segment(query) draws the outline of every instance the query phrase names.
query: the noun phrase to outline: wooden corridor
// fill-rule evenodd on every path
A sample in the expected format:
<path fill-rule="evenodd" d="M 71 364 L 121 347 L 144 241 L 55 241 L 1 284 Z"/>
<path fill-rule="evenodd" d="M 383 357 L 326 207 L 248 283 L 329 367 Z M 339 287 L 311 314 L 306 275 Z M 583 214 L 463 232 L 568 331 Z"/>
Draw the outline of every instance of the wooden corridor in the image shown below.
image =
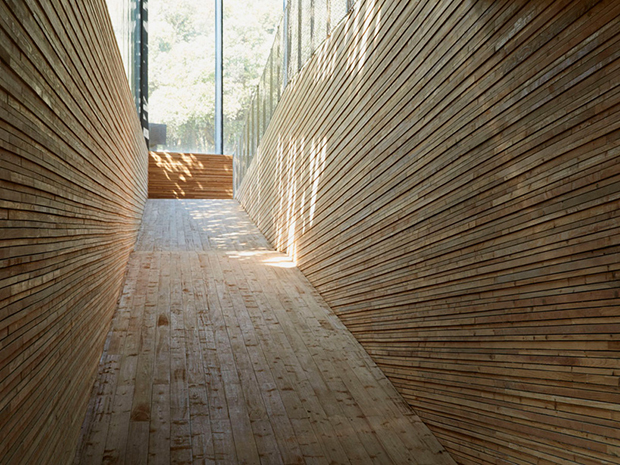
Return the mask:
<path fill-rule="evenodd" d="M 75 464 L 218 463 L 354 464 L 375 463 L 454 464 L 426 426 L 413 413 L 378 368 L 286 255 L 274 251 L 235 200 L 148 200 L 137 245 L 130 259 L 124 290 L 107 339 Z"/>

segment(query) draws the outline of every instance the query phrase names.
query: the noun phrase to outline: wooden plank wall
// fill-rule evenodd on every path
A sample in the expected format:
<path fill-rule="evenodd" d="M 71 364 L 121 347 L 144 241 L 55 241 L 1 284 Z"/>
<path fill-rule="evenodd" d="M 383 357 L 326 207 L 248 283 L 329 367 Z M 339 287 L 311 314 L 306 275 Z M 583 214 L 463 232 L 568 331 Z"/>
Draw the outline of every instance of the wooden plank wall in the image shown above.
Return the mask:
<path fill-rule="evenodd" d="M 275 247 L 290 254 L 313 284 L 458 462 L 472 465 L 493 463 L 582 464 L 620 463 L 620 1 L 428 1 L 362 0 L 287 89 L 244 180 L 235 195 Z"/>
<path fill-rule="evenodd" d="M 147 193 L 147 161 L 148 155 L 104 0 L 0 0 L 0 463 L 20 464 L 71 463 L 104 343 L 119 296 L 130 251 L 135 242 Z"/>
<path fill-rule="evenodd" d="M 160 199 L 231 199 L 233 194 L 232 155 L 221 155 L 163 152 L 150 152 L 148 174 L 149 172 L 148 191 L 149 198 Z"/>

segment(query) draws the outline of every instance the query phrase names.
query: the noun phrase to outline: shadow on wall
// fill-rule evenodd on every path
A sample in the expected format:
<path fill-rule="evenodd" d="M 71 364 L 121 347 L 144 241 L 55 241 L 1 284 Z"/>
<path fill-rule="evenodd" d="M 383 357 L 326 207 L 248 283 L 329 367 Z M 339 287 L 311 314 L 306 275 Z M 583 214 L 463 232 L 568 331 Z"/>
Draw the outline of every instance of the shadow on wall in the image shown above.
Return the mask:
<path fill-rule="evenodd" d="M 149 152 L 149 173 L 148 190 L 149 198 L 190 199 L 232 199 L 232 156 L 222 155 L 163 152 Z"/>

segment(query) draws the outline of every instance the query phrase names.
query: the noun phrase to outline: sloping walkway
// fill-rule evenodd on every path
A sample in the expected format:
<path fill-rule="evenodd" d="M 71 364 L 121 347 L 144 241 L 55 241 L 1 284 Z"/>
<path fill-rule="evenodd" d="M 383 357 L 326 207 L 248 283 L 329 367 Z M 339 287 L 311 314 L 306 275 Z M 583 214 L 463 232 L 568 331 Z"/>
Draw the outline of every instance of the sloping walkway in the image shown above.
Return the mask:
<path fill-rule="evenodd" d="M 107 340 L 76 464 L 124 463 L 133 465 L 145 463 L 344 464 L 386 463 L 447 464 L 454 463 L 421 421 L 411 411 L 376 366 L 287 256 L 274 251 L 234 200 L 148 200 L 137 248 L 130 259 L 124 291 Z"/>

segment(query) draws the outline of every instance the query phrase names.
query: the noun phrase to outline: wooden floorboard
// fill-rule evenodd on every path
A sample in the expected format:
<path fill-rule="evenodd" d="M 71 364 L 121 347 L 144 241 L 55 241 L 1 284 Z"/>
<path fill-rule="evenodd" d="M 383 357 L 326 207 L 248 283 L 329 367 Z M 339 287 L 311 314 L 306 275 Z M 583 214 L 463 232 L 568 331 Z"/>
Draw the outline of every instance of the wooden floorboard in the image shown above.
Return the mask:
<path fill-rule="evenodd" d="M 353 337 L 285 254 L 274 251 L 235 200 L 148 200 L 140 236 L 129 263 L 124 291 L 109 332 L 75 464 L 138 463 L 354 464 L 375 463 L 450 464 L 454 463 L 425 425 L 415 415 Z"/>

